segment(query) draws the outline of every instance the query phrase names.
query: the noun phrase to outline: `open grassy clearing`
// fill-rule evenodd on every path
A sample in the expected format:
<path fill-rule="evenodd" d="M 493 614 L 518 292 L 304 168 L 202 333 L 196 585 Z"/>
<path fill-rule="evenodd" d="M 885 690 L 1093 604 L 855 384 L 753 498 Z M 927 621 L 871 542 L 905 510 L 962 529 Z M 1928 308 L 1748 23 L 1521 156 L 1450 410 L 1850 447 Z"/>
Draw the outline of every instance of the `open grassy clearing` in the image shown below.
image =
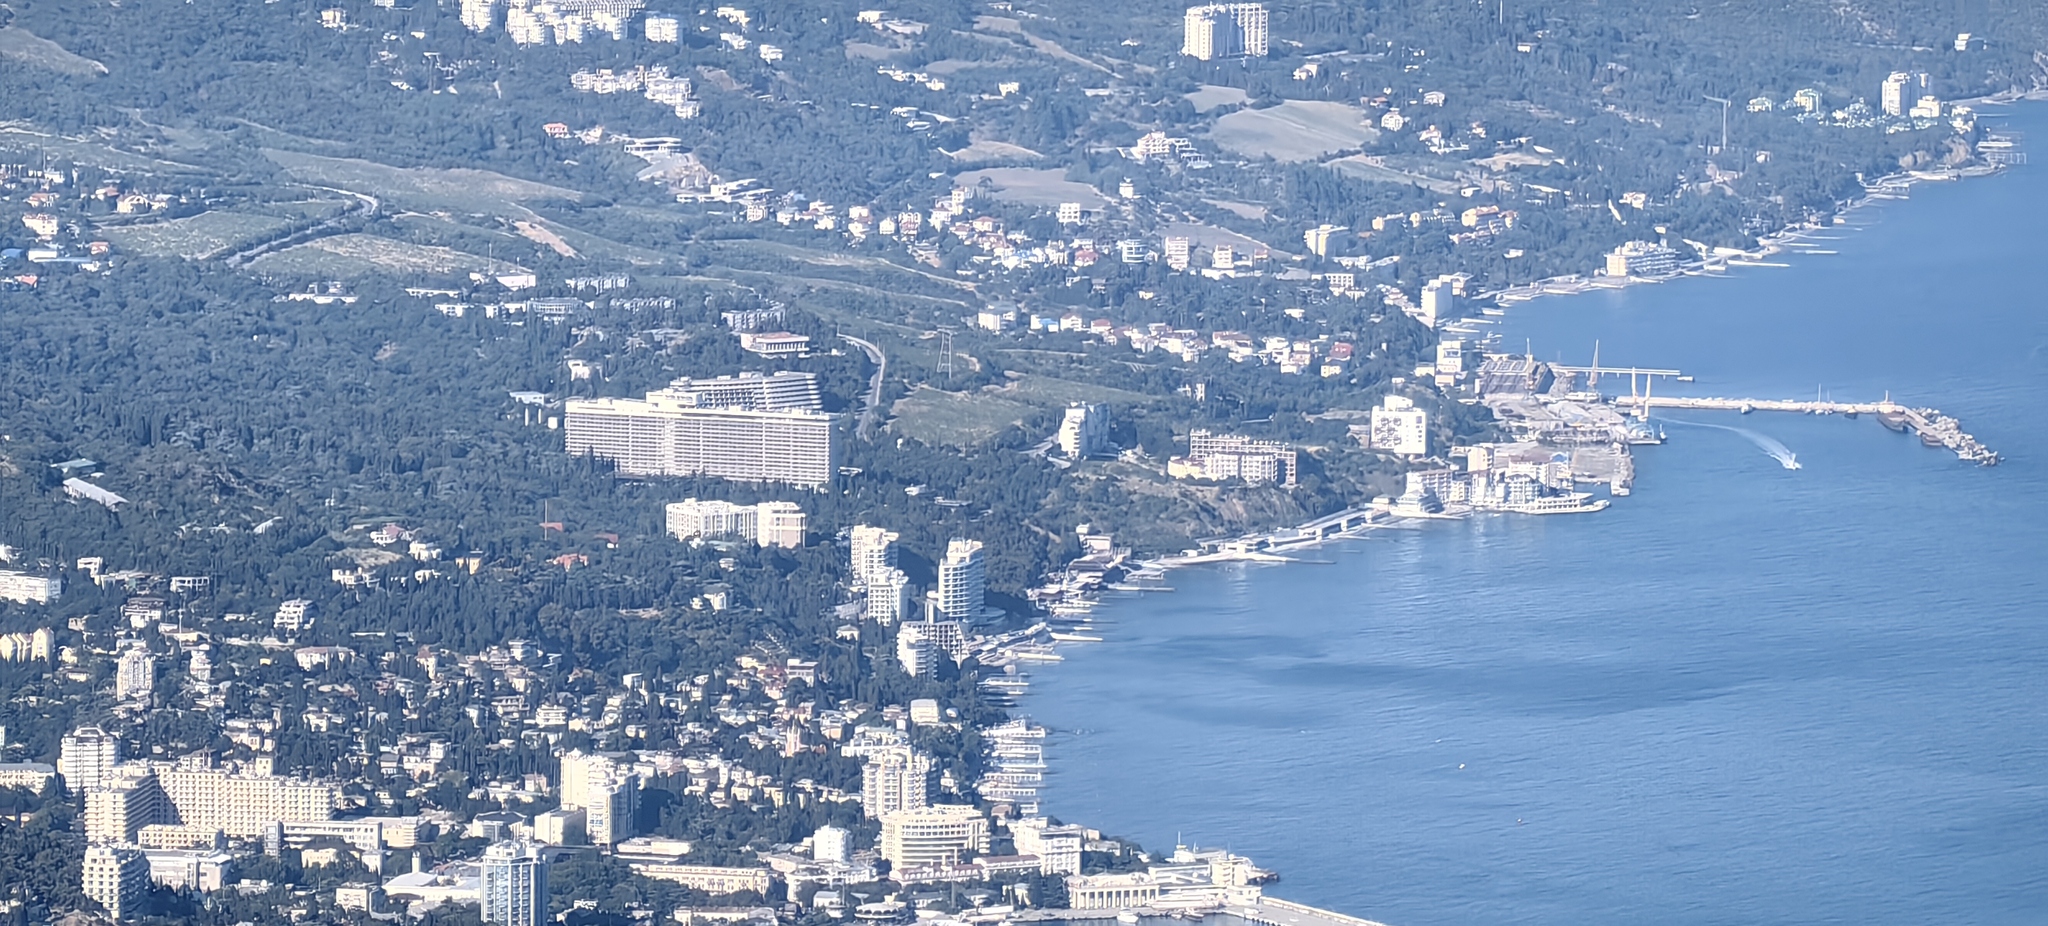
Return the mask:
<path fill-rule="evenodd" d="M 1281 162 L 1307 161 L 1335 151 L 1359 147 L 1376 139 L 1379 131 L 1364 124 L 1365 112 L 1359 108 L 1338 103 L 1318 101 L 1287 101 L 1271 108 L 1239 110 L 1220 117 L 1210 132 L 1210 137 L 1225 150 L 1248 157 L 1270 156 Z"/>
<path fill-rule="evenodd" d="M 1073 402 L 1095 403 L 1146 404 L 1156 401 L 1156 397 L 1117 388 L 1035 374 L 1023 374 L 1000 390 L 995 390 L 992 394 L 1048 408 L 1063 408 Z"/>
<path fill-rule="evenodd" d="M 1394 169 L 1366 155 L 1356 155 L 1326 162 L 1325 166 L 1342 174 L 1364 181 L 1414 185 L 1438 193 L 1448 195 L 1458 193 L 1459 185 L 1455 182 Z"/>
<path fill-rule="evenodd" d="M 389 206 L 427 211 L 444 210 L 468 214 L 489 214 L 527 217 L 526 202 L 554 200 L 580 201 L 582 195 L 573 190 L 519 179 L 487 170 L 458 169 L 400 168 L 360 159 L 335 158 L 269 148 L 262 152 L 297 180 L 378 196 Z"/>
<path fill-rule="evenodd" d="M 394 273 L 403 274 L 453 275 L 476 271 L 498 273 L 525 272 L 526 268 L 510 262 L 438 246 L 413 244 L 367 234 L 348 234 L 323 238 L 259 257 L 249 265 L 259 273 L 312 278 L 355 278 Z"/>
<path fill-rule="evenodd" d="M 932 445 L 966 447 L 990 439 L 1006 428 L 1043 412 L 1040 407 L 1004 397 L 992 392 L 954 393 L 925 386 L 895 403 L 891 410 L 892 419 L 887 427 L 893 432 Z"/>
<path fill-rule="evenodd" d="M 195 216 L 164 221 L 106 227 L 101 230 L 107 239 L 121 249 L 156 257 L 172 256 L 195 260 L 208 258 L 266 238 L 291 224 L 291 220 L 275 215 L 229 211 L 209 211 Z"/>
<path fill-rule="evenodd" d="M 1212 85 L 1203 85 L 1196 91 L 1184 94 L 1198 112 L 1205 113 L 1221 107 L 1242 105 L 1249 102 L 1250 97 L 1243 89 Z"/>
<path fill-rule="evenodd" d="M 984 179 L 990 181 L 995 198 L 1030 205 L 1055 207 L 1064 202 L 1078 202 L 1087 207 L 1107 206 L 1110 201 L 1088 185 L 1066 180 L 1064 171 L 1059 169 L 1012 168 L 990 168 L 964 172 L 956 176 L 956 185 L 975 187 Z"/>
<path fill-rule="evenodd" d="M 100 62 L 77 55 L 54 42 L 17 27 L 9 26 L 0 29 L 0 57 L 57 72 L 72 75 L 106 74 L 109 70 Z"/>

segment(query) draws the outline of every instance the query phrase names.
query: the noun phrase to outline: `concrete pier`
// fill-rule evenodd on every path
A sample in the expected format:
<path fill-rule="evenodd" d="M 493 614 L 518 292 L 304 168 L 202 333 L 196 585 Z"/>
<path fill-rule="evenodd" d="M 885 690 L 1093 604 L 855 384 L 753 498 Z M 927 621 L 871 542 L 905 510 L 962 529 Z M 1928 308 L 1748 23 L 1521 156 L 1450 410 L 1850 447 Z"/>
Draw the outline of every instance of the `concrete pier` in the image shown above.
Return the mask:
<path fill-rule="evenodd" d="M 1757 411 L 1774 411 L 1821 415 L 1838 414 L 1860 414 L 1876 416 L 1894 416 L 1926 441 L 1955 453 L 1961 460 L 1987 466 L 1997 465 L 1999 455 L 1962 430 L 1959 422 L 1934 408 L 1913 408 L 1889 401 L 1870 403 L 1706 397 L 1633 396 L 1611 400 L 1613 405 L 1627 410 L 1642 418 L 1653 408 L 1712 410 L 1731 410 L 1746 414 Z"/>

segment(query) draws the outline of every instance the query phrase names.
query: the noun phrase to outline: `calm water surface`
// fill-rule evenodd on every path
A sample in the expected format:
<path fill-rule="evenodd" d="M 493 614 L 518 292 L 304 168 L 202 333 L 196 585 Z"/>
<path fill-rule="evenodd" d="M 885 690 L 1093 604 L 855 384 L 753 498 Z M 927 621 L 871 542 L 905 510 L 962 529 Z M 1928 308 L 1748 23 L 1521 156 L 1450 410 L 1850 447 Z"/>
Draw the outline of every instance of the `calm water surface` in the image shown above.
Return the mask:
<path fill-rule="evenodd" d="M 1331 565 L 1203 567 L 1174 573 L 1175 592 L 1106 605 L 1106 643 L 1065 647 L 1066 663 L 1039 671 L 1024 710 L 1053 728 L 1047 810 L 1161 848 L 1185 840 L 1235 849 L 1284 874 L 1274 894 L 1398 924 L 2048 923 L 2048 426 L 2048 166 L 1990 179 L 1916 187 L 1912 199 L 1862 211 L 1821 245 L 1841 253 L 1788 258 L 1794 266 L 1520 305 L 1508 321 L 1509 342 L 1583 364 L 1600 338 L 1602 363 L 1681 368 L 1698 376 L 1695 394 L 1871 400 L 1885 395 L 1944 409 L 2008 459 L 1997 469 L 1976 469 L 1867 420 L 1675 412 L 1671 417 L 1749 429 L 1787 444 L 1805 468 L 1788 472 L 1742 433 L 1672 424 L 1667 446 L 1640 451 L 1636 495 L 1595 516 L 1485 519 L 1386 532 L 1317 554 Z M 2048 112 L 2015 112 L 2015 126 L 2048 139 Z"/>

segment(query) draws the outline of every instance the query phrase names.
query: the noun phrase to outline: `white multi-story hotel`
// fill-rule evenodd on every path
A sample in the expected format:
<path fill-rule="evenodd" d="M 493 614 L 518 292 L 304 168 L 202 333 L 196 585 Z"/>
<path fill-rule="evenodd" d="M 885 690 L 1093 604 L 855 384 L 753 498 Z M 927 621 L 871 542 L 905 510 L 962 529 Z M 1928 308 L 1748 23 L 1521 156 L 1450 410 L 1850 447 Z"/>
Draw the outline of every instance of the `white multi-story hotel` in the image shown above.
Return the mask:
<path fill-rule="evenodd" d="M 954 864 L 986 852 L 989 844 L 989 823 L 977 808 L 964 805 L 941 805 L 883 814 L 880 854 L 898 870 L 927 865 Z"/>
<path fill-rule="evenodd" d="M 644 22 L 646 40 L 653 42 L 674 44 L 680 40 L 679 19 L 667 16 L 649 16 Z"/>
<path fill-rule="evenodd" d="M 880 747 L 867 756 L 863 770 L 862 805 L 864 814 L 870 818 L 879 818 L 891 813 L 922 808 L 929 803 L 930 781 L 933 767 L 931 758 L 909 746 Z"/>
<path fill-rule="evenodd" d="M 1244 436 L 1214 434 L 1204 429 L 1195 429 L 1190 434 L 1190 454 L 1168 460 L 1168 474 L 1174 478 L 1241 479 L 1249 483 L 1274 482 L 1284 486 L 1295 485 L 1297 473 L 1297 452 L 1279 442 L 1252 439 Z"/>
<path fill-rule="evenodd" d="M 757 382 L 681 381 L 673 387 L 648 393 L 644 400 L 619 399 L 569 400 L 566 404 L 566 449 L 572 454 L 587 454 L 613 461 L 621 473 L 636 475 L 691 476 L 700 475 L 743 481 L 776 482 L 811 487 L 827 484 L 831 475 L 832 419 L 827 415 L 785 402 L 800 401 L 806 386 L 814 396 L 815 383 L 759 376 Z M 774 410 L 718 406 L 719 402 L 759 402 Z"/>
<path fill-rule="evenodd" d="M 1372 448 L 1402 455 L 1420 456 L 1428 453 L 1428 433 L 1427 414 L 1424 410 L 1415 408 L 1412 400 L 1399 396 L 1385 396 L 1382 404 L 1372 410 L 1370 418 L 1370 443 Z"/>
<path fill-rule="evenodd" d="M 866 586 L 896 567 L 898 534 L 878 527 L 858 525 L 850 530 L 850 568 L 852 580 L 855 584 Z"/>
<path fill-rule="evenodd" d="M 118 921 L 134 917 L 140 910 L 143 898 L 150 886 L 150 864 L 141 851 L 130 847 L 92 846 L 85 850 L 82 866 L 82 891 L 86 897 L 99 903 L 111 919 Z"/>
<path fill-rule="evenodd" d="M 146 645 L 136 641 L 120 657 L 117 663 L 115 693 L 118 701 L 147 700 L 153 692 L 155 677 L 154 659 Z"/>
<path fill-rule="evenodd" d="M 1881 108 L 1884 114 L 1892 116 L 1906 115 L 1908 110 L 1913 107 L 1928 85 L 1928 75 L 1924 72 L 1911 72 L 1902 71 L 1890 73 L 1881 86 Z"/>
<path fill-rule="evenodd" d="M 245 837 L 263 836 L 272 824 L 289 821 L 331 820 L 338 790 L 327 783 L 278 776 L 245 774 L 217 768 L 194 767 L 182 764 L 156 767 L 156 777 L 183 825 L 217 829 L 230 836 Z"/>
<path fill-rule="evenodd" d="M 700 537 L 739 536 L 755 542 L 760 546 L 802 547 L 807 527 L 807 516 L 795 503 L 784 501 L 763 502 L 756 505 L 735 505 L 729 502 L 692 499 L 666 505 L 667 531 L 679 541 Z"/>
<path fill-rule="evenodd" d="M 36 575 L 15 570 L 0 570 L 0 598 L 22 603 L 47 603 L 61 594 L 62 582 L 60 578 Z"/>
<path fill-rule="evenodd" d="M 1104 451 L 1107 445 L 1107 420 L 1100 406 L 1080 403 L 1074 403 L 1064 410 L 1061 426 L 1057 434 L 1057 442 L 1063 454 L 1072 459 L 1082 459 Z"/>
<path fill-rule="evenodd" d="M 481 918 L 484 922 L 514 926 L 536 926 L 547 921 L 549 894 L 548 863 L 541 855 L 538 847 L 526 841 L 506 841 L 485 848 L 480 871 Z"/>
<path fill-rule="evenodd" d="M 679 378 L 657 393 L 674 397 L 681 404 L 692 407 L 737 409 L 762 411 L 817 410 L 822 406 L 815 373 L 780 371 L 766 375 L 756 372 L 744 372 L 735 376 L 721 376 L 713 378 Z"/>
<path fill-rule="evenodd" d="M 983 609 L 985 596 L 985 572 L 982 553 L 983 545 L 978 541 L 956 538 L 949 543 L 945 558 L 939 564 L 938 575 L 937 610 L 949 619 L 970 620 L 977 618 Z"/>
<path fill-rule="evenodd" d="M 883 624 L 892 624 L 905 619 L 913 604 L 912 592 L 908 576 L 900 569 L 890 567 L 885 569 L 878 575 L 871 575 L 864 584 L 865 592 L 863 619 Z"/>
<path fill-rule="evenodd" d="M 86 793 L 96 788 L 111 775 L 120 758 L 120 740 L 97 726 L 84 726 L 63 737 L 60 743 L 57 773 L 64 781 L 66 788 L 75 793 Z"/>
<path fill-rule="evenodd" d="M 1210 4 L 1188 8 L 1185 13 L 1183 54 L 1203 60 L 1244 56 L 1263 57 L 1268 55 L 1269 15 L 1265 5 L 1257 3 L 1230 3 L 1226 4 Z"/>
<path fill-rule="evenodd" d="M 166 823 L 172 816 L 172 807 L 154 772 L 144 764 L 136 763 L 121 768 L 85 794 L 84 832 L 90 845 L 136 843 L 145 827 Z"/>

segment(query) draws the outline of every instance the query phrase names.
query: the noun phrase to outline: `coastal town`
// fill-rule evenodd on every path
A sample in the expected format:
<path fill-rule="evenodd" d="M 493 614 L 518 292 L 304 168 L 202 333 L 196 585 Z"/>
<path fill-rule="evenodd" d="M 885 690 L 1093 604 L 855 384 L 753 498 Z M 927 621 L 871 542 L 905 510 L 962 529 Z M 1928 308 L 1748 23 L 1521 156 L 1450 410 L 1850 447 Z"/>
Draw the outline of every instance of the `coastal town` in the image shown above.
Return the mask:
<path fill-rule="evenodd" d="M 653 10 L 640 0 L 459 0 L 457 30 L 380 0 L 310 11 L 319 42 L 372 41 L 370 87 L 429 107 L 512 92 L 519 114 L 477 138 L 543 167 L 552 181 L 299 150 L 256 123 L 179 128 L 115 149 L 84 134 L 0 124 L 0 325 L 66 319 L 79 327 L 23 330 L 8 349 L 15 383 L 41 383 L 0 408 L 0 848 L 37 871 L 0 886 L 0 919 L 87 922 L 1152 924 L 1210 918 L 1224 926 L 1378 926 L 1281 898 L 1286 871 L 1189 839 L 1145 847 L 1104 821 L 1070 819 L 1042 795 L 1063 735 L 1030 719 L 1033 673 L 1086 646 L 1115 644 L 1103 612 L 1132 596 L 1170 593 L 1173 571 L 1226 562 L 1296 563 L 1317 546 L 1449 521 L 1597 513 L 1634 492 L 1639 448 L 1665 444 L 1669 409 L 1859 417 L 1980 467 L 2002 456 L 1932 407 L 1864 401 L 1694 395 L 1680 370 L 1548 362 L 1502 342 L 1498 320 L 1530 300 L 1781 266 L 1774 258 L 1826 255 L 1825 235 L 1860 205 L 2023 163 L 2022 138 L 1983 121 L 1984 95 L 1943 91 L 1946 74 L 1904 64 L 1856 93 L 1799 84 L 1711 98 L 1720 131 L 1679 178 L 1598 188 L 1566 176 L 1593 161 L 1554 138 L 1569 121 L 1531 102 L 1512 120 L 1451 115 L 1467 102 L 1425 69 L 1427 47 L 1361 37 L 1357 47 L 1307 52 L 1263 3 L 1199 4 L 1176 14 L 1166 61 L 1201 75 L 1148 102 L 1133 83 L 1150 65 L 1081 57 L 1024 25 L 1039 16 L 1019 1 L 938 26 L 900 10 L 861 10 L 826 56 L 777 10 Z M 775 118 L 733 119 L 744 105 L 801 113 L 838 91 L 799 78 L 812 60 L 858 63 L 864 96 L 840 108 L 949 166 L 851 194 L 798 169 L 855 174 L 860 162 L 825 147 L 772 163 L 716 136 L 766 136 Z M 1754 186 L 1785 154 L 1727 135 L 1733 111 L 1757 137 L 1879 138 L 1884 173 L 1859 173 L 1824 209 Z M 123 359 L 146 355 L 149 377 L 216 376 L 253 350 L 249 380 L 196 414 L 137 410 Z M 1248 202 L 1260 190 L 1311 191 L 1328 180 L 1399 189 L 1381 202 L 1288 210 Z M 998 138 L 990 126 L 1069 119 L 1078 155 L 1068 163 Z M 1220 69 L 1286 57 L 1298 99 L 1256 99 Z M 1771 205 L 1731 220 L 1741 233 L 1688 236 L 1698 212 L 1721 222 L 1741 194 Z M 1007 56 L 1035 55 L 1085 74 L 1036 86 Z M 494 41 L 541 77 L 482 77 Z M 1988 54 L 1984 35 L 1960 33 L 1918 53 Z M 1552 55 L 1547 29 L 1508 38 L 1506 55 Z M 1116 104 L 1144 114 L 1106 128 L 1077 107 Z M 248 176 L 200 163 L 238 143 Z M 96 74 L 36 43 L 0 46 Z M 1352 93 L 1368 65 L 1401 74 Z"/>

